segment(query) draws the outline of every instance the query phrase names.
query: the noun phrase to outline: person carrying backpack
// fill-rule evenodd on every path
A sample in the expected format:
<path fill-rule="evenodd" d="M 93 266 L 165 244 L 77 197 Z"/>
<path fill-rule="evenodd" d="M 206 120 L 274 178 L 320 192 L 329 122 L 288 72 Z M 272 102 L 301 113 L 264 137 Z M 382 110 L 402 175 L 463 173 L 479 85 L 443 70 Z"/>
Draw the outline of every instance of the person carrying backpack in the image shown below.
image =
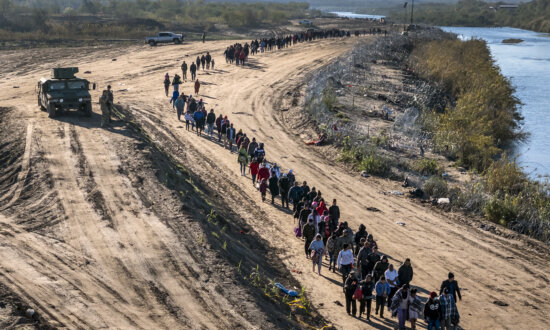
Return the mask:
<path fill-rule="evenodd" d="M 263 143 L 259 143 L 259 146 L 255 149 L 254 153 L 254 157 L 258 159 L 258 162 L 262 163 L 263 162 L 265 158 L 265 154 L 264 145 Z"/>

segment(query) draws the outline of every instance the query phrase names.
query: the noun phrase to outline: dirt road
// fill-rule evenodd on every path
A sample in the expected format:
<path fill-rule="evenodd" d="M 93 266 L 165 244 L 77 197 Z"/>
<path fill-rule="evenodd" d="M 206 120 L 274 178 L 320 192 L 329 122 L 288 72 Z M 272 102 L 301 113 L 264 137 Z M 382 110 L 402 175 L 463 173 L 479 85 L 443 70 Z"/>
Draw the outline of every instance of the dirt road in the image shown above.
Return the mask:
<path fill-rule="evenodd" d="M 306 147 L 302 141 L 311 131 L 288 107 L 312 71 L 351 49 L 356 39 L 326 40 L 252 57 L 248 67 L 241 68 L 225 64 L 222 53 L 228 42 L 193 43 L 177 47 L 133 47 L 123 50 L 90 49 L 85 56 L 78 56 L 74 51 L 42 50 L 42 64 L 36 67 L 24 63 L 29 51 L 0 55 L 11 60 L 0 82 L 0 106 L 13 108 L 9 116 L 20 120 L 22 126 L 11 134 L 19 134 L 21 154 L 15 170 L 4 175 L 12 183 L 0 199 L 0 281 L 41 310 L 54 325 L 72 328 L 206 328 L 261 327 L 263 320 L 275 327 L 285 327 L 271 319 L 265 308 L 255 306 L 253 301 L 239 306 L 213 283 L 224 277 L 216 274 L 207 284 L 201 274 L 203 257 L 218 260 L 207 250 L 198 259 L 188 245 L 196 245 L 191 236 L 182 236 L 161 213 L 144 204 L 142 182 L 128 171 L 139 168 L 123 150 L 139 153 L 132 135 L 119 124 L 109 130 L 99 129 L 99 115 L 86 119 L 74 113 L 51 121 L 36 105 L 34 83 L 54 65 L 74 65 L 92 72 L 87 78 L 100 84 L 100 90 L 110 83 L 115 89 L 115 99 L 152 139 L 181 161 L 211 189 L 271 247 L 269 253 L 277 256 L 307 290 L 313 304 L 325 318 L 341 329 L 393 328 L 395 319 L 373 319 L 372 323 L 352 318 L 335 301 L 344 302 L 338 275 L 326 272 L 321 278 L 311 272 L 311 265 L 303 256 L 303 243 L 292 235 L 294 224 L 291 214 L 262 201 L 249 178 L 239 175 L 236 155 L 210 139 L 185 131 L 163 93 L 162 79 L 166 72 L 177 73 L 183 58 L 189 63 L 201 53 L 209 50 L 216 60 L 216 70 L 197 72 L 202 85 L 198 97 L 207 101 L 207 108 L 229 116 L 234 125 L 266 144 L 267 158 L 296 173 L 297 177 L 322 191 L 326 199 L 337 198 L 345 221 L 355 230 L 363 222 L 376 239 L 382 252 L 397 266 L 407 257 L 411 258 L 414 269 L 413 285 L 418 286 L 422 297 L 437 289 L 449 271 L 453 271 L 463 290 L 463 300 L 458 303 L 462 327 L 473 329 L 544 329 L 550 307 L 550 292 L 548 288 L 550 265 L 545 249 L 485 232 L 452 215 L 439 213 L 400 196 L 381 193 L 400 189 L 397 183 L 370 178 L 365 179 L 328 160 L 331 147 Z M 166 197 L 157 203 L 177 208 L 177 204 Z M 49 173 L 39 182 L 29 179 L 41 173 Z M 183 92 L 192 93 L 191 82 L 185 82 Z M 369 212 L 366 207 L 376 207 L 380 212 Z M 205 313 L 221 314 L 216 320 Z M 29 164 L 45 166 L 44 172 Z M 248 290 L 244 284 L 236 284 L 240 290 Z M 504 302 L 510 306 L 498 306 L 495 301 Z M 304 102 L 297 97 L 298 106 Z"/>

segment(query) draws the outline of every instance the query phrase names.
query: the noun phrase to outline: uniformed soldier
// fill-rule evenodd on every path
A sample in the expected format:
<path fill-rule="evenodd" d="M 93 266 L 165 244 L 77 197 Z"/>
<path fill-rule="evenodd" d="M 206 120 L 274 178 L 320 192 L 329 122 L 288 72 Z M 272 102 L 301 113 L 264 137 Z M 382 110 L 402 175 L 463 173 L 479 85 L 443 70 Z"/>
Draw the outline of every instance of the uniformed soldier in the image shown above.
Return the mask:
<path fill-rule="evenodd" d="M 101 123 L 101 127 L 105 127 L 110 121 L 110 108 L 108 104 L 109 102 L 109 91 L 105 89 L 102 93 L 102 95 L 99 100 L 100 105 L 102 114 Z"/>

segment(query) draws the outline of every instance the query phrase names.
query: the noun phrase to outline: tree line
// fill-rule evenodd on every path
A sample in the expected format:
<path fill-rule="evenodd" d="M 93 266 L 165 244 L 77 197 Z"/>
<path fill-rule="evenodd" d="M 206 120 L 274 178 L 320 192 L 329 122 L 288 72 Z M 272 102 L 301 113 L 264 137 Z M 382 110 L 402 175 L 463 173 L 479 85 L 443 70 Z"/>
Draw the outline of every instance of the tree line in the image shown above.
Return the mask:
<path fill-rule="evenodd" d="M 414 13 L 414 21 L 418 23 L 423 23 L 441 26 L 485 26 L 489 27 L 500 26 L 508 26 L 526 29 L 541 32 L 550 32 L 550 0 L 536 0 L 519 4 L 518 8 L 514 9 L 503 9 L 498 7 L 505 2 L 496 2 L 492 3 L 478 0 L 459 0 L 457 4 L 428 3 L 415 6 Z M 396 21 L 402 21 L 404 17 L 402 9 L 397 9 L 389 16 Z"/>

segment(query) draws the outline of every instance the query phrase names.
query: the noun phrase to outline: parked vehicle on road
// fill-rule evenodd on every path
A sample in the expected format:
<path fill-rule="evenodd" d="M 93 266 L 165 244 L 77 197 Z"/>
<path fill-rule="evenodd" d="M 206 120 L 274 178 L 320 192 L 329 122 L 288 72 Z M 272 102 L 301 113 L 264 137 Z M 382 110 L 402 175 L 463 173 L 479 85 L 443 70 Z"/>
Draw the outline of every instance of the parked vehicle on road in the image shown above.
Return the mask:
<path fill-rule="evenodd" d="M 146 42 L 147 43 L 152 46 L 156 46 L 159 43 L 169 43 L 180 44 L 182 43 L 184 39 L 182 34 L 176 34 L 172 32 L 159 32 L 157 36 L 153 37 L 147 37 L 145 38 Z"/>

